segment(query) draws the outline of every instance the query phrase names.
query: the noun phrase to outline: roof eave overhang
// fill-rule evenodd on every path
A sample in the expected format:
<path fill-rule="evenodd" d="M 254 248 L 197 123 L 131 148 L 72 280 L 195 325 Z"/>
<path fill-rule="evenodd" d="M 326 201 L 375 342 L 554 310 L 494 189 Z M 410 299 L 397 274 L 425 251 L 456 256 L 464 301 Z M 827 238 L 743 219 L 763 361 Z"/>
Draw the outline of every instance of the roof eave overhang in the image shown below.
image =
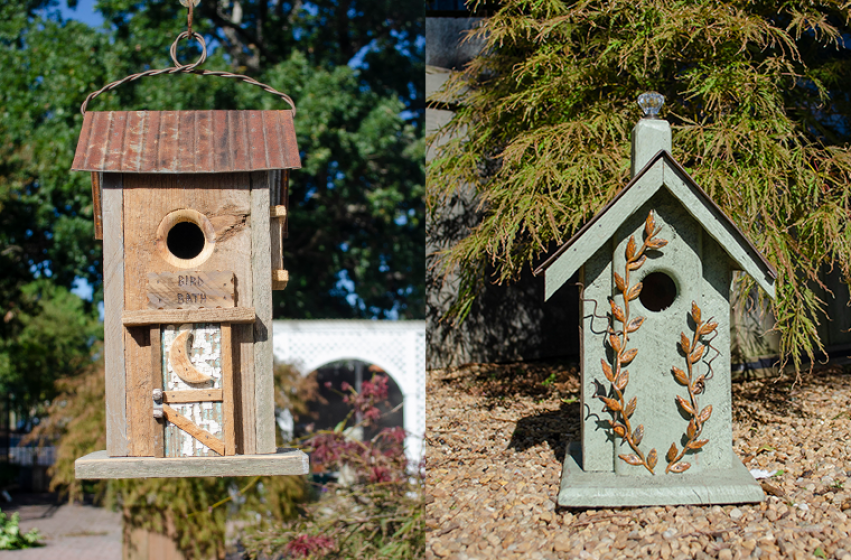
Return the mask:
<path fill-rule="evenodd" d="M 739 268 L 749 274 L 772 300 L 775 296 L 774 284 L 777 274 L 774 268 L 729 217 L 710 198 L 667 151 L 662 150 L 655 155 L 613 199 L 550 257 L 533 272 L 537 275 L 545 273 L 545 299 L 549 299 L 611 236 L 601 233 L 614 231 L 643 204 L 662 188 L 667 188 L 671 193 L 709 234 L 714 238 Z"/>

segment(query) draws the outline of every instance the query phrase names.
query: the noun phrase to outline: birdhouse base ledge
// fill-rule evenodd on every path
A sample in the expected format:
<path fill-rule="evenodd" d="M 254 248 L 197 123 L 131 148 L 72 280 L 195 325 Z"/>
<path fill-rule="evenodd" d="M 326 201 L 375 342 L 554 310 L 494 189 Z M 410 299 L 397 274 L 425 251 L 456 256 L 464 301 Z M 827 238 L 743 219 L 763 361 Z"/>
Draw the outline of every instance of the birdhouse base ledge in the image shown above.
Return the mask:
<path fill-rule="evenodd" d="M 761 487 L 744 465 L 734 455 L 731 468 L 707 470 L 691 474 L 643 476 L 625 476 L 612 473 L 584 472 L 580 466 L 581 448 L 578 442 L 573 442 L 566 455 L 558 500 L 559 506 L 580 508 L 593 507 L 627 507 L 677 505 L 710 505 L 756 503 L 764 501 L 765 497 Z"/>
<path fill-rule="evenodd" d="M 75 460 L 75 474 L 77 479 L 110 479 L 133 478 L 221 476 L 257 476 L 304 475 L 309 473 L 309 457 L 301 450 L 289 448 L 278 448 L 276 453 L 261 455 L 240 455 L 216 457 L 161 458 L 147 457 L 110 457 L 105 450 L 97 451 Z"/>

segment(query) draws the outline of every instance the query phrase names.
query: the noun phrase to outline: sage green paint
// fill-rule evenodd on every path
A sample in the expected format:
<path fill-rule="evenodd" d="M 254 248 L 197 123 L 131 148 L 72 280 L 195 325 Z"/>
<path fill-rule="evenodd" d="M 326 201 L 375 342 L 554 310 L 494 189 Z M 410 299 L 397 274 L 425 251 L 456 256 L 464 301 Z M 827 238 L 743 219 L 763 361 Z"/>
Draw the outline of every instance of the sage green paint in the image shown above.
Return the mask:
<path fill-rule="evenodd" d="M 631 183 L 603 213 L 595 217 L 591 228 L 569 242 L 569 247 L 545 270 L 545 298 L 549 299 L 601 246 L 609 241 L 612 232 L 620 226 L 627 217 L 632 215 L 662 188 L 667 188 L 712 238 L 716 240 L 737 265 L 739 269 L 748 273 L 770 298 L 774 298 L 774 281 L 770 270 L 732 222 L 703 194 L 692 179 L 677 169 L 669 152 L 662 143 L 641 147 L 641 153 L 652 152 L 657 155 L 662 150 L 662 156 L 636 176 Z M 646 119 L 638 123 L 635 131 L 640 131 L 652 120 Z M 667 125 L 666 121 L 653 119 L 650 126 Z M 647 134 L 651 140 L 659 141 L 659 134 Z"/>
<path fill-rule="evenodd" d="M 772 271 L 737 229 L 670 157 L 670 129 L 663 120 L 642 120 L 635 129 L 634 167 L 642 169 L 630 184 L 546 270 L 546 297 L 550 296 L 578 270 L 583 288 L 581 343 L 581 434 L 566 459 L 559 504 L 585 507 L 709 503 L 742 503 L 763 501 L 761 488 L 733 453 L 730 372 L 730 287 L 735 270 L 747 271 L 772 298 L 774 294 Z M 638 298 L 629 303 L 630 320 L 640 315 L 646 319 L 638 331 L 631 333 L 626 347 L 639 349 L 635 360 L 625 368 L 631 372 L 623 400 L 637 399 L 637 407 L 630 421 L 632 429 L 643 424 L 645 437 L 639 446 L 645 456 L 655 447 L 659 459 L 653 475 L 642 466 L 631 466 L 617 456 L 633 452 L 621 438 L 614 437 L 606 420 L 613 418 L 597 395 L 612 390 L 602 371 L 601 360 L 611 365 L 614 358 L 606 334 L 609 297 L 625 310 L 624 298 L 614 287 L 614 271 L 625 277 L 626 247 L 632 235 L 639 246 L 644 242 L 644 223 L 651 210 L 667 244 L 659 250 L 649 251 L 643 267 L 630 273 L 630 287 L 655 272 L 665 273 L 676 284 L 677 296 L 668 308 L 658 311 L 647 310 Z M 693 376 L 712 374 L 698 400 L 700 410 L 711 404 L 712 416 L 705 422 L 700 439 L 710 440 L 702 449 L 688 452 L 682 460 L 692 465 L 684 474 L 666 473 L 666 454 L 672 443 L 682 450 L 690 417 L 676 402 L 678 394 L 688 401 L 688 390 L 674 379 L 672 366 L 687 371 L 686 357 L 680 346 L 681 332 L 692 341 L 695 326 L 690 316 L 693 300 L 701 310 L 704 322 L 711 319 L 719 323 L 712 341 L 712 346 L 693 367 Z"/>
<path fill-rule="evenodd" d="M 656 118 L 644 118 L 637 123 L 633 130 L 631 148 L 631 177 L 633 177 L 661 150 L 672 153 L 672 140 L 671 127 L 667 121 Z"/>
<path fill-rule="evenodd" d="M 706 505 L 721 504 L 755 503 L 764 501 L 765 497 L 760 487 L 742 463 L 736 460 L 728 468 L 698 473 L 685 473 L 676 477 L 631 477 L 585 471 L 579 466 L 582 461 L 579 445 L 572 445 L 565 457 L 562 481 L 558 498 L 558 505 L 566 507 L 623 507 L 698 504 Z"/>
<path fill-rule="evenodd" d="M 580 281 L 585 287 L 583 293 L 581 327 L 580 331 L 581 395 L 581 409 L 582 413 L 581 432 L 582 451 L 585 462 L 584 466 L 587 471 L 607 472 L 612 470 L 612 444 L 608 432 L 601 424 L 609 415 L 602 413 L 603 403 L 595 397 L 596 387 L 593 381 L 603 377 L 599 358 L 606 356 L 604 344 L 608 323 L 604 316 L 609 308 L 607 299 L 612 293 L 612 260 L 610 247 L 601 247 L 581 269 Z"/>

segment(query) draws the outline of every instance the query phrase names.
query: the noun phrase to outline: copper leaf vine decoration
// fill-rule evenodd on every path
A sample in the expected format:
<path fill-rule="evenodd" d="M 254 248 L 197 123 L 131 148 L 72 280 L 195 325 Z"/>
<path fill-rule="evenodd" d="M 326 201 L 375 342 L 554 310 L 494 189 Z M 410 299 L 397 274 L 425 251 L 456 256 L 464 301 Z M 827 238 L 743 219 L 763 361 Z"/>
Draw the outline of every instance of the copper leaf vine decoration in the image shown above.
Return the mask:
<path fill-rule="evenodd" d="M 686 356 L 687 371 L 685 371 L 673 366 L 672 371 L 677 382 L 688 388 L 689 400 L 677 395 L 676 400 L 679 407 L 691 417 L 687 429 L 687 441 L 682 450 L 678 450 L 676 442 L 672 444 L 666 455 L 667 464 L 666 473 L 682 473 L 690 468 L 691 464 L 681 460 L 688 450 L 698 450 L 708 443 L 708 439 L 699 439 L 705 422 L 710 418 L 712 411 L 711 404 L 700 411 L 698 400 L 698 395 L 702 393 L 704 389 L 706 378 L 704 374 L 697 375 L 695 364 L 699 362 L 706 351 L 708 343 L 701 344 L 701 337 L 711 335 L 716 329 L 718 324 L 712 321 L 702 322 L 701 311 L 696 303 L 692 302 L 691 316 L 695 325 L 693 337 L 690 341 L 686 333 L 681 333 L 680 346 Z"/>
<path fill-rule="evenodd" d="M 643 244 L 638 249 L 634 236 L 630 236 L 625 253 L 626 261 L 624 277 L 614 273 L 616 287 L 623 297 L 623 308 L 617 305 L 614 299 L 610 298 L 612 322 L 608 330 L 608 342 L 615 355 L 613 364 L 609 365 L 605 360 L 601 360 L 602 368 L 607 380 L 613 385 L 607 396 L 598 396 L 605 404 L 612 417 L 609 423 L 614 434 L 627 442 L 634 453 L 619 455 L 620 459 L 631 465 L 644 467 L 652 474 L 657 462 L 657 452 L 655 448 L 646 455 L 638 448 L 644 436 L 644 426 L 640 425 L 633 430 L 629 419 L 634 414 L 638 399 L 634 397 L 627 403 L 623 397 L 629 380 L 629 373 L 625 368 L 637 355 L 638 349 L 626 349 L 630 334 L 636 332 L 642 325 L 645 319 L 641 317 L 630 318 L 630 302 L 639 297 L 642 287 L 641 281 L 630 286 L 630 273 L 638 270 L 646 261 L 645 251 L 662 249 L 668 241 L 655 237 L 661 229 L 656 227 L 654 214 L 651 210 L 645 221 Z M 620 322 L 623 327 L 619 330 L 615 330 L 615 322 Z"/>

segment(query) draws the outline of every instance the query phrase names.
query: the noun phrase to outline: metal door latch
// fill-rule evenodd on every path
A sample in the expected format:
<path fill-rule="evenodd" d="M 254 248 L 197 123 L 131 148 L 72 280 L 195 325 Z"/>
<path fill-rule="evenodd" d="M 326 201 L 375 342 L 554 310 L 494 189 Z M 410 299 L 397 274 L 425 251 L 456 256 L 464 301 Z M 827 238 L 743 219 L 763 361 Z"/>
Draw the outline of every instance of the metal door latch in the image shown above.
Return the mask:
<path fill-rule="evenodd" d="M 152 390 L 153 406 L 153 418 L 160 419 L 164 418 L 163 407 L 163 393 L 162 389 L 157 388 Z"/>

